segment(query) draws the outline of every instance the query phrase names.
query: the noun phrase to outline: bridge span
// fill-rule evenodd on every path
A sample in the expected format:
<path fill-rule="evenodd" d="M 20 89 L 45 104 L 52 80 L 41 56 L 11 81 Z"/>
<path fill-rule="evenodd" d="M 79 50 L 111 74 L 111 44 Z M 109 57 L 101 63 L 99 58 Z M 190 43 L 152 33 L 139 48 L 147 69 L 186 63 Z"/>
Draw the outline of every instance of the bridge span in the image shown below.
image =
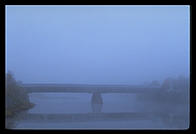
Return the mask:
<path fill-rule="evenodd" d="M 53 85 L 45 84 L 27 84 L 22 87 L 29 93 L 33 93 L 40 92 L 38 93 L 50 92 L 55 93 L 53 92 L 70 93 L 87 93 L 92 94 L 91 101 L 93 111 L 101 111 L 101 109 L 103 104 L 103 100 L 101 94 L 106 93 L 127 93 L 138 94 L 151 93 L 155 93 L 160 91 L 160 88 L 150 88 L 135 86 L 116 85 L 115 86 L 113 85 L 61 85 L 57 84 Z"/>
<path fill-rule="evenodd" d="M 160 90 L 160 88 L 144 87 L 134 86 L 116 85 L 117 86 L 113 85 L 65 85 L 55 84 L 51 85 L 47 84 L 25 84 L 21 86 L 29 93 L 40 92 L 57 92 L 74 93 L 93 93 L 98 92 L 102 94 L 103 93 L 142 93 L 159 92 Z"/>

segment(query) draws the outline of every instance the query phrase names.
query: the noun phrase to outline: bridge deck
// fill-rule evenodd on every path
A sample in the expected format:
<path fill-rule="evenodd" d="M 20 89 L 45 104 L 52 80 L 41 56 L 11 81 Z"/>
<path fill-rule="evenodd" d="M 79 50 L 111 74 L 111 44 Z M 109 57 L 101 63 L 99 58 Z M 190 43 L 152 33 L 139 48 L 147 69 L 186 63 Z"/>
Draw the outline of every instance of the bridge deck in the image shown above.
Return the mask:
<path fill-rule="evenodd" d="M 160 91 L 160 88 L 150 88 L 142 87 L 124 86 L 61 86 L 55 85 L 57 86 L 39 85 L 23 85 L 23 86 L 26 90 L 26 91 L 30 93 L 35 92 L 59 92 L 76 93 L 91 93 L 95 92 L 106 93 L 140 93 L 153 92 Z"/>

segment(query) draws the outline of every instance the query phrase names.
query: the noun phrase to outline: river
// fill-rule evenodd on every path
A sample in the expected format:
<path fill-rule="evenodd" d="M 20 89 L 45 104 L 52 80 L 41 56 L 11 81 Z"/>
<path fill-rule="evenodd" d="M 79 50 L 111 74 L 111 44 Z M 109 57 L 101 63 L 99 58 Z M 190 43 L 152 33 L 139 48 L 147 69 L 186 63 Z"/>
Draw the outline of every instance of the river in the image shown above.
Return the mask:
<path fill-rule="evenodd" d="M 184 118 L 178 118 L 177 124 L 172 122 L 170 118 L 166 119 L 159 118 L 158 116 L 151 116 L 151 118 L 131 119 L 123 119 L 119 118 L 114 120 L 108 119 L 104 117 L 100 120 L 90 120 L 90 119 L 74 121 L 73 120 L 67 121 L 62 115 L 62 118 L 57 115 L 76 114 L 87 115 L 93 113 L 92 105 L 91 104 L 91 100 L 92 94 L 84 93 L 31 93 L 30 95 L 29 93 L 30 101 L 36 105 L 27 111 L 19 114 L 15 120 L 14 118 L 15 125 L 13 129 L 151 129 L 187 129 L 187 123 L 180 123 L 184 122 Z M 110 94 L 102 94 L 103 104 L 101 109 L 101 113 L 109 114 L 110 113 L 135 113 L 140 112 L 146 110 L 146 112 L 151 109 L 150 104 L 138 101 L 137 100 L 136 94 L 125 94 L 121 93 L 121 94 L 112 93 Z M 41 117 L 35 118 L 26 118 L 27 115 L 38 115 Z M 54 117 L 51 119 L 46 118 L 41 119 L 45 115 L 51 115 Z M 147 104 L 149 106 L 146 108 Z"/>

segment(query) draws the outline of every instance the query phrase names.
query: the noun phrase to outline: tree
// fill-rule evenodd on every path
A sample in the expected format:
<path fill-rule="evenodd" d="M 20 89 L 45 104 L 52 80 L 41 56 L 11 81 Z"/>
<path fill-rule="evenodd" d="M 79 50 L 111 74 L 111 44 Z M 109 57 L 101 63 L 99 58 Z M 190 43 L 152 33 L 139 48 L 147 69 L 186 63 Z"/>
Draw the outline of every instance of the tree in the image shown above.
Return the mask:
<path fill-rule="evenodd" d="M 14 77 L 12 72 L 9 71 L 6 76 L 6 116 L 10 116 L 15 114 L 16 112 L 27 109 L 33 106 L 32 102 L 31 104 L 27 93 L 19 84 L 18 84 Z"/>

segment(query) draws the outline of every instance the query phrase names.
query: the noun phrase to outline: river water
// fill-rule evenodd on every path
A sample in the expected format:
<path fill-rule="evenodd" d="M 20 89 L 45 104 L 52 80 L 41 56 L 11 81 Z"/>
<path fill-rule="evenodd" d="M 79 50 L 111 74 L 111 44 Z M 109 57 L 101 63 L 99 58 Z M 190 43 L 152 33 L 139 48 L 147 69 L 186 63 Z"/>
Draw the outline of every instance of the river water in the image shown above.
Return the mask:
<path fill-rule="evenodd" d="M 178 120 L 177 124 L 170 121 L 172 119 L 168 119 L 163 120 L 160 118 L 154 116 L 150 118 L 124 120 L 119 118 L 119 120 L 109 120 L 105 119 L 101 120 L 95 120 L 75 121 L 63 121 L 63 117 L 60 119 L 55 117 L 51 120 L 45 119 L 38 120 L 33 118 L 29 119 L 22 118 L 20 117 L 29 114 L 33 115 L 34 114 L 44 115 L 49 114 L 57 115 L 60 114 L 87 114 L 93 112 L 91 101 L 92 94 L 84 93 L 31 93 L 30 95 L 29 93 L 30 101 L 36 105 L 31 109 L 25 112 L 20 114 L 15 121 L 15 129 L 187 129 L 187 123 L 179 123 L 184 121 L 184 118 Z M 102 94 L 103 104 L 101 109 L 101 113 L 121 113 L 128 112 L 126 113 L 136 112 L 140 112 L 145 110 L 147 111 L 151 109 L 150 104 L 138 101 L 137 100 L 137 96 L 134 94 L 122 94 L 124 93 L 118 94 L 112 93 L 110 94 Z M 145 107 L 148 106 L 148 108 Z"/>

